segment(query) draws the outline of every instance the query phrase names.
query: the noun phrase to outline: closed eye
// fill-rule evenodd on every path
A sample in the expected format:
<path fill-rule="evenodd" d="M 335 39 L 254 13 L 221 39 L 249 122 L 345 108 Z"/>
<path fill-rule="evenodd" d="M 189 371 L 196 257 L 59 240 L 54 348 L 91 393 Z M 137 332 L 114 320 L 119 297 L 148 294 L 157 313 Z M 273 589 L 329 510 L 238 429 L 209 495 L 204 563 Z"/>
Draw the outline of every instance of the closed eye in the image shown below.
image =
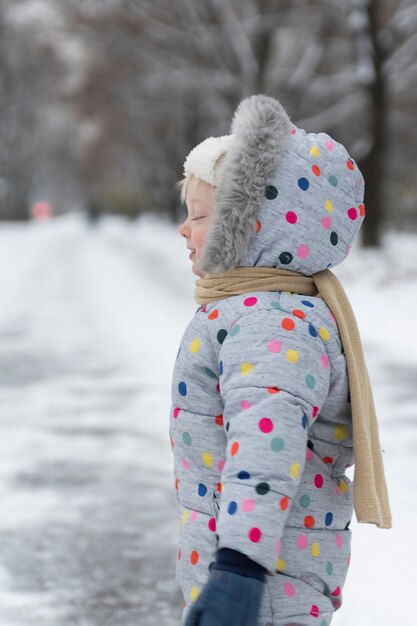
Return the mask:
<path fill-rule="evenodd" d="M 201 217 L 192 218 L 192 221 L 202 219 L 206 217 L 207 216 L 199 216 Z"/>

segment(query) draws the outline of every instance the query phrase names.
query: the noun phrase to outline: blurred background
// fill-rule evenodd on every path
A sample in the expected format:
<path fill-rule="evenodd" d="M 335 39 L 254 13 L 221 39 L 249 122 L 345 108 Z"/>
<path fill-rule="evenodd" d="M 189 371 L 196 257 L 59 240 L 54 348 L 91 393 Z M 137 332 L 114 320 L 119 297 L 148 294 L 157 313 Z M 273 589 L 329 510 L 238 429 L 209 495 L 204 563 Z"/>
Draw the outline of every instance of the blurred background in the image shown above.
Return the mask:
<path fill-rule="evenodd" d="M 228 134 L 232 115 L 240 99 L 259 92 L 280 99 L 294 123 L 308 131 L 324 131 L 346 145 L 365 175 L 367 218 L 346 267 L 336 268 L 355 309 L 373 383 L 395 519 L 392 532 L 355 526 L 352 567 L 343 608 L 334 618 L 334 626 L 375 626 L 411 623 L 416 538 L 417 342 L 415 330 L 417 292 L 417 0 L 0 0 L 0 626 L 178 625 L 182 602 L 174 578 L 176 534 L 175 503 L 168 436 L 171 372 L 183 332 L 197 307 L 193 299 L 194 280 L 177 227 L 185 216 L 175 185 L 182 175 L 182 163 L 191 148 L 208 136 Z"/>

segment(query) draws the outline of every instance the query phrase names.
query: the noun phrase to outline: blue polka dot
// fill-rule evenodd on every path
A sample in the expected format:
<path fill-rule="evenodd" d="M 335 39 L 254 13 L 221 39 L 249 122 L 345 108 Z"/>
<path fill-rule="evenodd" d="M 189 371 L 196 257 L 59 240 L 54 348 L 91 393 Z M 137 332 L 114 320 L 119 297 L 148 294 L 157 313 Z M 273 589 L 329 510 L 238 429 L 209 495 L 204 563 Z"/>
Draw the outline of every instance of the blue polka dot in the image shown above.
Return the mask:
<path fill-rule="evenodd" d="M 317 331 L 311 323 L 309 323 L 308 329 L 311 336 L 313 337 L 317 337 L 318 335 Z"/>
<path fill-rule="evenodd" d="M 181 381 L 178 386 L 178 390 L 181 396 L 186 396 L 187 392 L 187 387 L 185 382 L 183 381 Z"/>
<path fill-rule="evenodd" d="M 308 424 L 308 419 L 305 413 L 303 413 L 302 420 L 302 426 L 305 430 L 307 428 Z"/>
<path fill-rule="evenodd" d="M 333 520 L 333 514 L 330 512 L 328 512 L 325 517 L 325 524 L 326 526 L 330 526 L 332 524 Z"/>
<path fill-rule="evenodd" d="M 298 185 L 300 189 L 304 191 L 308 190 L 310 184 L 307 178 L 301 177 L 298 181 Z"/>
<path fill-rule="evenodd" d="M 207 487 L 203 483 L 199 483 L 198 488 L 198 495 L 202 497 L 204 497 L 207 493 Z"/>
<path fill-rule="evenodd" d="M 237 476 L 239 480 L 245 480 L 250 479 L 250 475 L 249 472 L 245 471 L 240 471 Z"/>
<path fill-rule="evenodd" d="M 231 501 L 228 506 L 228 512 L 230 515 L 234 515 L 236 512 L 238 507 L 236 502 L 235 501 Z"/>
<path fill-rule="evenodd" d="M 223 373 L 223 363 L 220 359 L 219 366 L 219 375 L 222 375 Z"/>
<path fill-rule="evenodd" d="M 312 308 L 314 307 L 314 304 L 307 300 L 302 300 L 301 303 L 306 306 Z"/>

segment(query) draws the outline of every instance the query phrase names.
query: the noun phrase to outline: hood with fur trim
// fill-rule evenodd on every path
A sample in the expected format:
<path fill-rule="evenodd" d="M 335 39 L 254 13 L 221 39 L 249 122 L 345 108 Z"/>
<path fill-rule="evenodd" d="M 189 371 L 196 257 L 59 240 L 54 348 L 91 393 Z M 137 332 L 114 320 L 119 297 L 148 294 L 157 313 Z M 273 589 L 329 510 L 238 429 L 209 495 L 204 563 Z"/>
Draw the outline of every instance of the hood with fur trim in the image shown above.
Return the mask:
<path fill-rule="evenodd" d="M 224 157 L 215 198 L 215 204 L 200 262 L 200 269 L 206 273 L 217 273 L 240 266 L 244 267 L 263 266 L 293 270 L 308 275 L 339 264 L 347 255 L 358 233 L 365 214 L 363 202 L 364 182 L 357 165 L 343 146 L 324 133 L 309 133 L 293 125 L 280 103 L 271 97 L 256 95 L 242 101 L 235 112 L 231 129 L 231 139 Z"/>

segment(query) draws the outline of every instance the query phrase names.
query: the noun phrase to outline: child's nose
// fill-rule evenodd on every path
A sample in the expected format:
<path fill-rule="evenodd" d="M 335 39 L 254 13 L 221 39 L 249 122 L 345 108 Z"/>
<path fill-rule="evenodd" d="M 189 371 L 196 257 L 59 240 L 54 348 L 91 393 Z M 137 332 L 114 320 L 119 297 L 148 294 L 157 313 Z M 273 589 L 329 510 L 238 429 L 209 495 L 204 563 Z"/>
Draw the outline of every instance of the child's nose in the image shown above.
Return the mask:
<path fill-rule="evenodd" d="M 189 230 L 186 224 L 188 224 L 187 223 L 186 219 L 179 227 L 178 230 L 181 236 L 187 237 L 188 230 Z"/>

